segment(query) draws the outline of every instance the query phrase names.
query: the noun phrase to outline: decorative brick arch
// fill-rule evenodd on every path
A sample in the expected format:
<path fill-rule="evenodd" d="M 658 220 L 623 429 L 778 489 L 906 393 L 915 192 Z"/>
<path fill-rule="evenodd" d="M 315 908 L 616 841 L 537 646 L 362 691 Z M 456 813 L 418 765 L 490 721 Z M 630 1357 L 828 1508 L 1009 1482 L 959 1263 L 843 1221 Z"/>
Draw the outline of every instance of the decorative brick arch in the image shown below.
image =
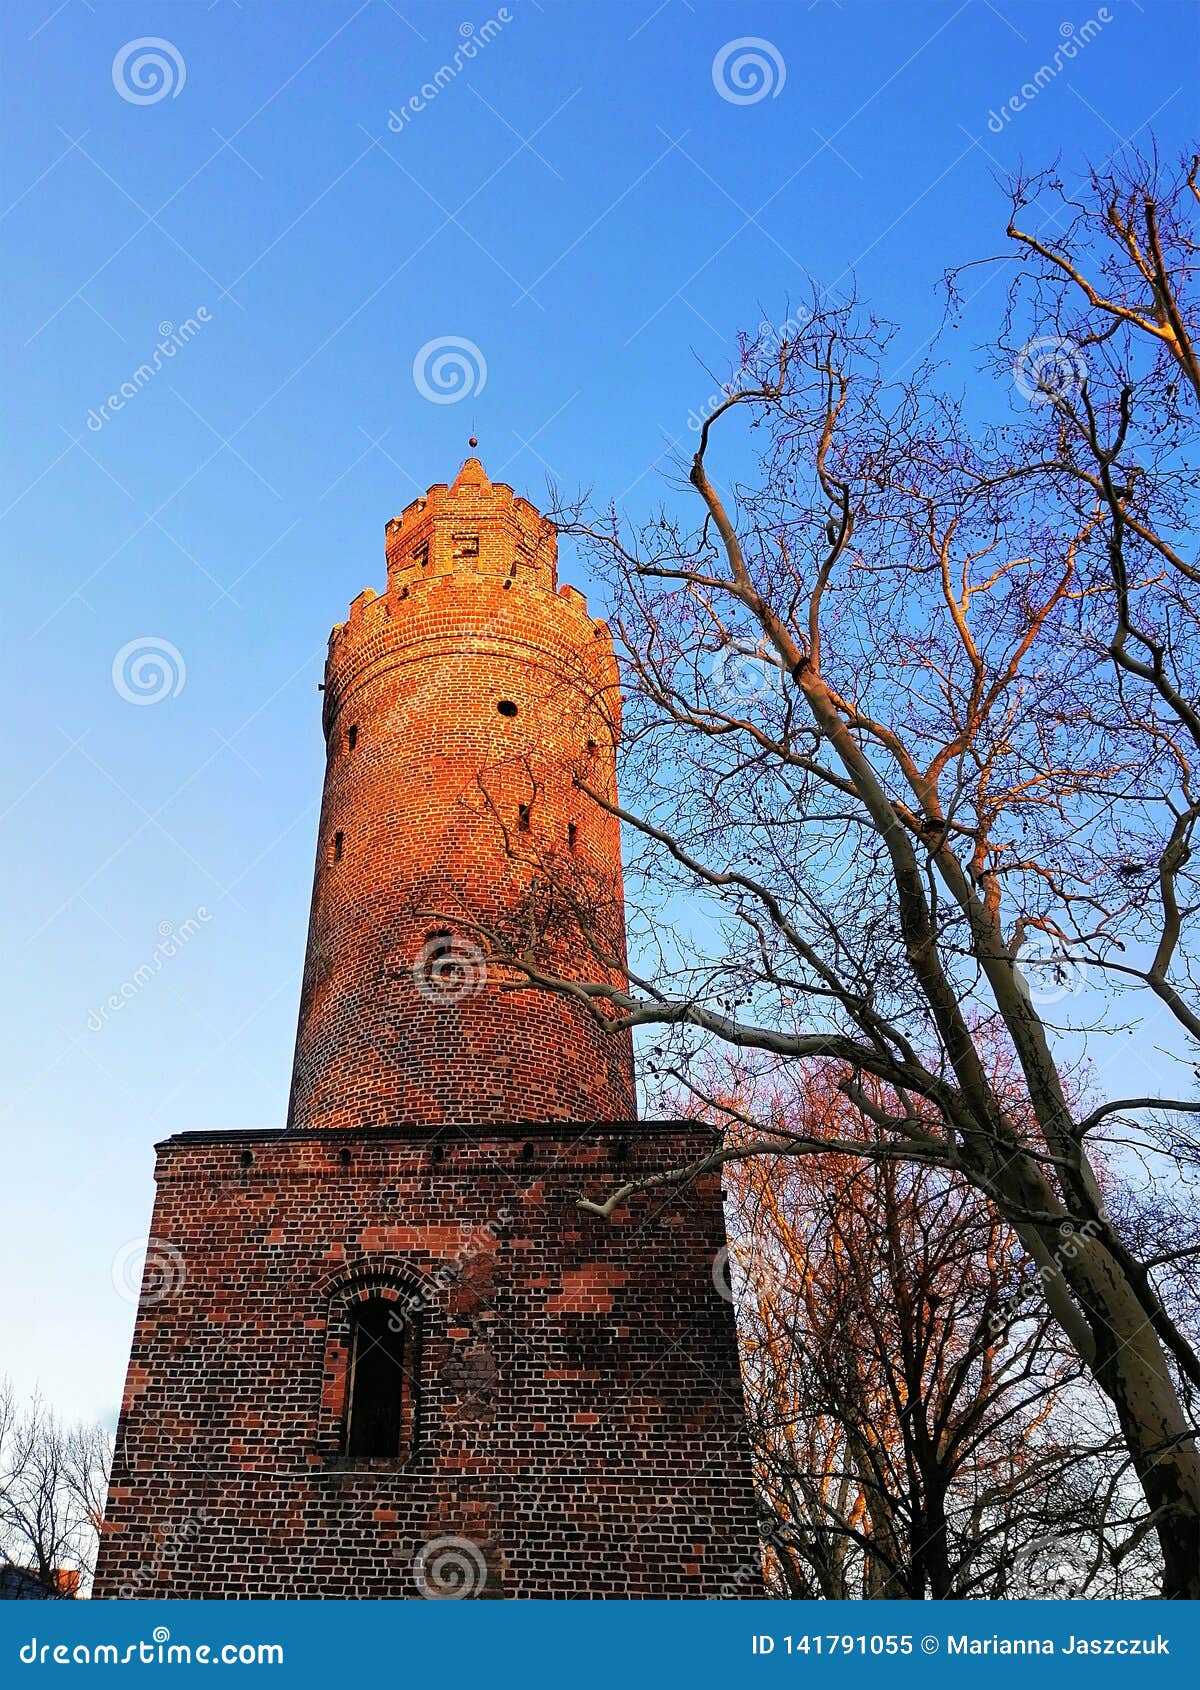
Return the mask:
<path fill-rule="evenodd" d="M 356 1305 L 375 1299 L 396 1304 L 396 1318 L 403 1324 L 405 1345 L 412 1347 L 411 1366 L 420 1376 L 425 1318 L 434 1305 L 429 1281 L 419 1268 L 402 1257 L 379 1255 L 340 1265 L 320 1277 L 315 1288 L 325 1312 L 325 1346 L 316 1454 L 324 1465 L 341 1465 L 343 1461 L 352 1318 Z M 416 1393 L 415 1420 L 410 1450 L 401 1458 L 352 1462 L 353 1466 L 386 1469 L 410 1465 L 420 1444 L 422 1391 Z"/>
<path fill-rule="evenodd" d="M 392 1254 L 372 1253 L 348 1262 L 340 1262 L 317 1277 L 314 1283 L 314 1294 L 324 1303 L 328 1304 L 338 1297 L 344 1297 L 348 1304 L 359 1299 L 359 1290 L 365 1286 L 367 1295 L 409 1290 L 429 1300 L 432 1288 L 423 1268 L 411 1259 Z"/>

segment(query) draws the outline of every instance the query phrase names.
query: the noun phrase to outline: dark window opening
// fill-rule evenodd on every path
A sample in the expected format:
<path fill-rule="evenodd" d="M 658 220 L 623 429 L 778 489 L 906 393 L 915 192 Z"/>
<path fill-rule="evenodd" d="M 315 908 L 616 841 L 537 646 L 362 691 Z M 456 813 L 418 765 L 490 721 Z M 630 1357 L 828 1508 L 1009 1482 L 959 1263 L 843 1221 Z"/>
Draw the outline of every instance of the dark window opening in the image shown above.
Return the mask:
<path fill-rule="evenodd" d="M 577 825 L 569 822 L 567 830 L 568 847 L 571 852 L 575 852 L 577 848 Z"/>
<path fill-rule="evenodd" d="M 454 954 L 454 937 L 450 930 L 434 930 L 426 935 L 425 959 L 431 965 Z"/>
<path fill-rule="evenodd" d="M 503 699 L 498 702 L 497 707 L 498 713 L 508 718 L 515 718 L 518 713 L 518 707 L 516 703 L 511 700 Z"/>
<path fill-rule="evenodd" d="M 413 562 L 422 568 L 427 567 L 429 560 L 429 544 L 426 542 L 415 549 L 412 554 Z"/>
<path fill-rule="evenodd" d="M 340 831 L 334 833 L 329 849 L 328 859 L 331 864 L 340 862 L 343 858 L 344 846 L 344 833 Z"/>
<path fill-rule="evenodd" d="M 531 823 L 531 806 L 528 804 L 523 804 L 518 806 L 518 830 L 522 832 L 526 832 L 530 831 Z"/>
<path fill-rule="evenodd" d="M 351 1457 L 399 1458 L 411 1453 L 416 1417 L 414 1374 L 417 1352 L 416 1310 L 410 1303 L 375 1298 L 359 1304 L 353 1312 L 347 1399 L 345 1453 Z"/>
<path fill-rule="evenodd" d="M 352 724 L 347 728 L 346 737 L 346 744 L 347 750 L 352 752 L 356 747 L 358 735 L 358 728 L 356 724 Z"/>
<path fill-rule="evenodd" d="M 597 742 L 593 739 L 587 739 L 586 749 L 589 756 L 594 756 L 597 751 Z"/>

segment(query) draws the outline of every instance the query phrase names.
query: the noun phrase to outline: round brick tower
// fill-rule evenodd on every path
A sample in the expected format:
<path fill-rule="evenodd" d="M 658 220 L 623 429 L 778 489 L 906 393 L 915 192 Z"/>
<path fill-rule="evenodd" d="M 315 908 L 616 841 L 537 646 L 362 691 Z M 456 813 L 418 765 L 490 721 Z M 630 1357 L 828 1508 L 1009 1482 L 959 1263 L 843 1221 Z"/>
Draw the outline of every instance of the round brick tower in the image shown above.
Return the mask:
<path fill-rule="evenodd" d="M 625 955 L 619 825 L 578 783 L 615 800 L 619 699 L 616 666 L 607 625 L 590 617 L 582 593 L 557 583 L 555 526 L 470 458 L 451 487 L 436 485 L 386 526 L 387 588 L 382 597 L 366 590 L 331 634 L 323 716 L 328 758 L 289 1113 L 289 1128 L 630 1120 L 635 1110 L 629 1033 L 606 1034 L 576 1003 L 521 985 L 522 974 L 496 957 L 515 949 L 562 978 L 618 978 L 612 963 Z"/>

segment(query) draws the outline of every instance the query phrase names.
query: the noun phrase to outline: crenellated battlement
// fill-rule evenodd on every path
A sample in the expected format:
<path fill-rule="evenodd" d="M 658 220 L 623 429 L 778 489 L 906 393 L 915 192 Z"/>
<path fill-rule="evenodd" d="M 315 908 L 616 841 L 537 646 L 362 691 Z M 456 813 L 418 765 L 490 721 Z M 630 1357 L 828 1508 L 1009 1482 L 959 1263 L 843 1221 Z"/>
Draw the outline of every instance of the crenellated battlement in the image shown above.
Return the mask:
<path fill-rule="evenodd" d="M 468 457 L 452 485 L 436 484 L 387 523 L 385 533 L 389 593 L 420 579 L 449 574 L 473 574 L 513 580 L 526 576 L 552 593 L 557 588 L 557 539 L 555 525 L 505 483 L 491 484 L 478 459 Z"/>
<path fill-rule="evenodd" d="M 389 663 L 403 650 L 411 660 L 424 648 L 498 650 L 511 643 L 531 657 L 537 651 L 594 695 L 615 695 L 616 677 L 608 625 L 590 616 L 586 596 L 574 586 L 557 583 L 557 532 L 553 523 L 507 485 L 490 483 L 478 459 L 467 459 L 453 485 L 437 484 L 386 525 L 387 585 L 381 594 L 367 587 L 350 604 L 348 617 L 331 629 L 325 679 L 325 724 L 328 732 L 345 693 L 380 662 Z"/>

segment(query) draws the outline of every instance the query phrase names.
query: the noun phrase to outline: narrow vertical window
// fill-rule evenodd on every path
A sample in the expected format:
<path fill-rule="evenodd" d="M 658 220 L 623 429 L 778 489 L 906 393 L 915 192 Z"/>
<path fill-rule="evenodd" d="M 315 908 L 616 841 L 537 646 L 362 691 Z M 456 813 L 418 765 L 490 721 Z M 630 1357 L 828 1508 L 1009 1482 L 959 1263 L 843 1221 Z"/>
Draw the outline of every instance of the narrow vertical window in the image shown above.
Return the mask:
<path fill-rule="evenodd" d="M 344 848 L 344 832 L 336 831 L 328 847 L 328 855 L 327 859 L 330 865 L 342 861 Z"/>
<path fill-rule="evenodd" d="M 412 1453 L 416 1416 L 415 1366 L 418 1352 L 415 1310 L 404 1303 L 374 1297 L 358 1305 L 353 1313 L 346 1411 L 345 1454 L 358 1458 L 398 1458 Z"/>
<path fill-rule="evenodd" d="M 346 731 L 346 747 L 347 751 L 352 752 L 355 750 L 358 736 L 358 728 L 357 724 L 350 724 Z"/>
<path fill-rule="evenodd" d="M 526 832 L 530 831 L 531 823 L 531 806 L 528 804 L 523 804 L 518 806 L 518 830 L 522 832 Z"/>
<path fill-rule="evenodd" d="M 577 850 L 577 825 L 569 822 L 567 830 L 568 849 L 573 853 Z"/>

